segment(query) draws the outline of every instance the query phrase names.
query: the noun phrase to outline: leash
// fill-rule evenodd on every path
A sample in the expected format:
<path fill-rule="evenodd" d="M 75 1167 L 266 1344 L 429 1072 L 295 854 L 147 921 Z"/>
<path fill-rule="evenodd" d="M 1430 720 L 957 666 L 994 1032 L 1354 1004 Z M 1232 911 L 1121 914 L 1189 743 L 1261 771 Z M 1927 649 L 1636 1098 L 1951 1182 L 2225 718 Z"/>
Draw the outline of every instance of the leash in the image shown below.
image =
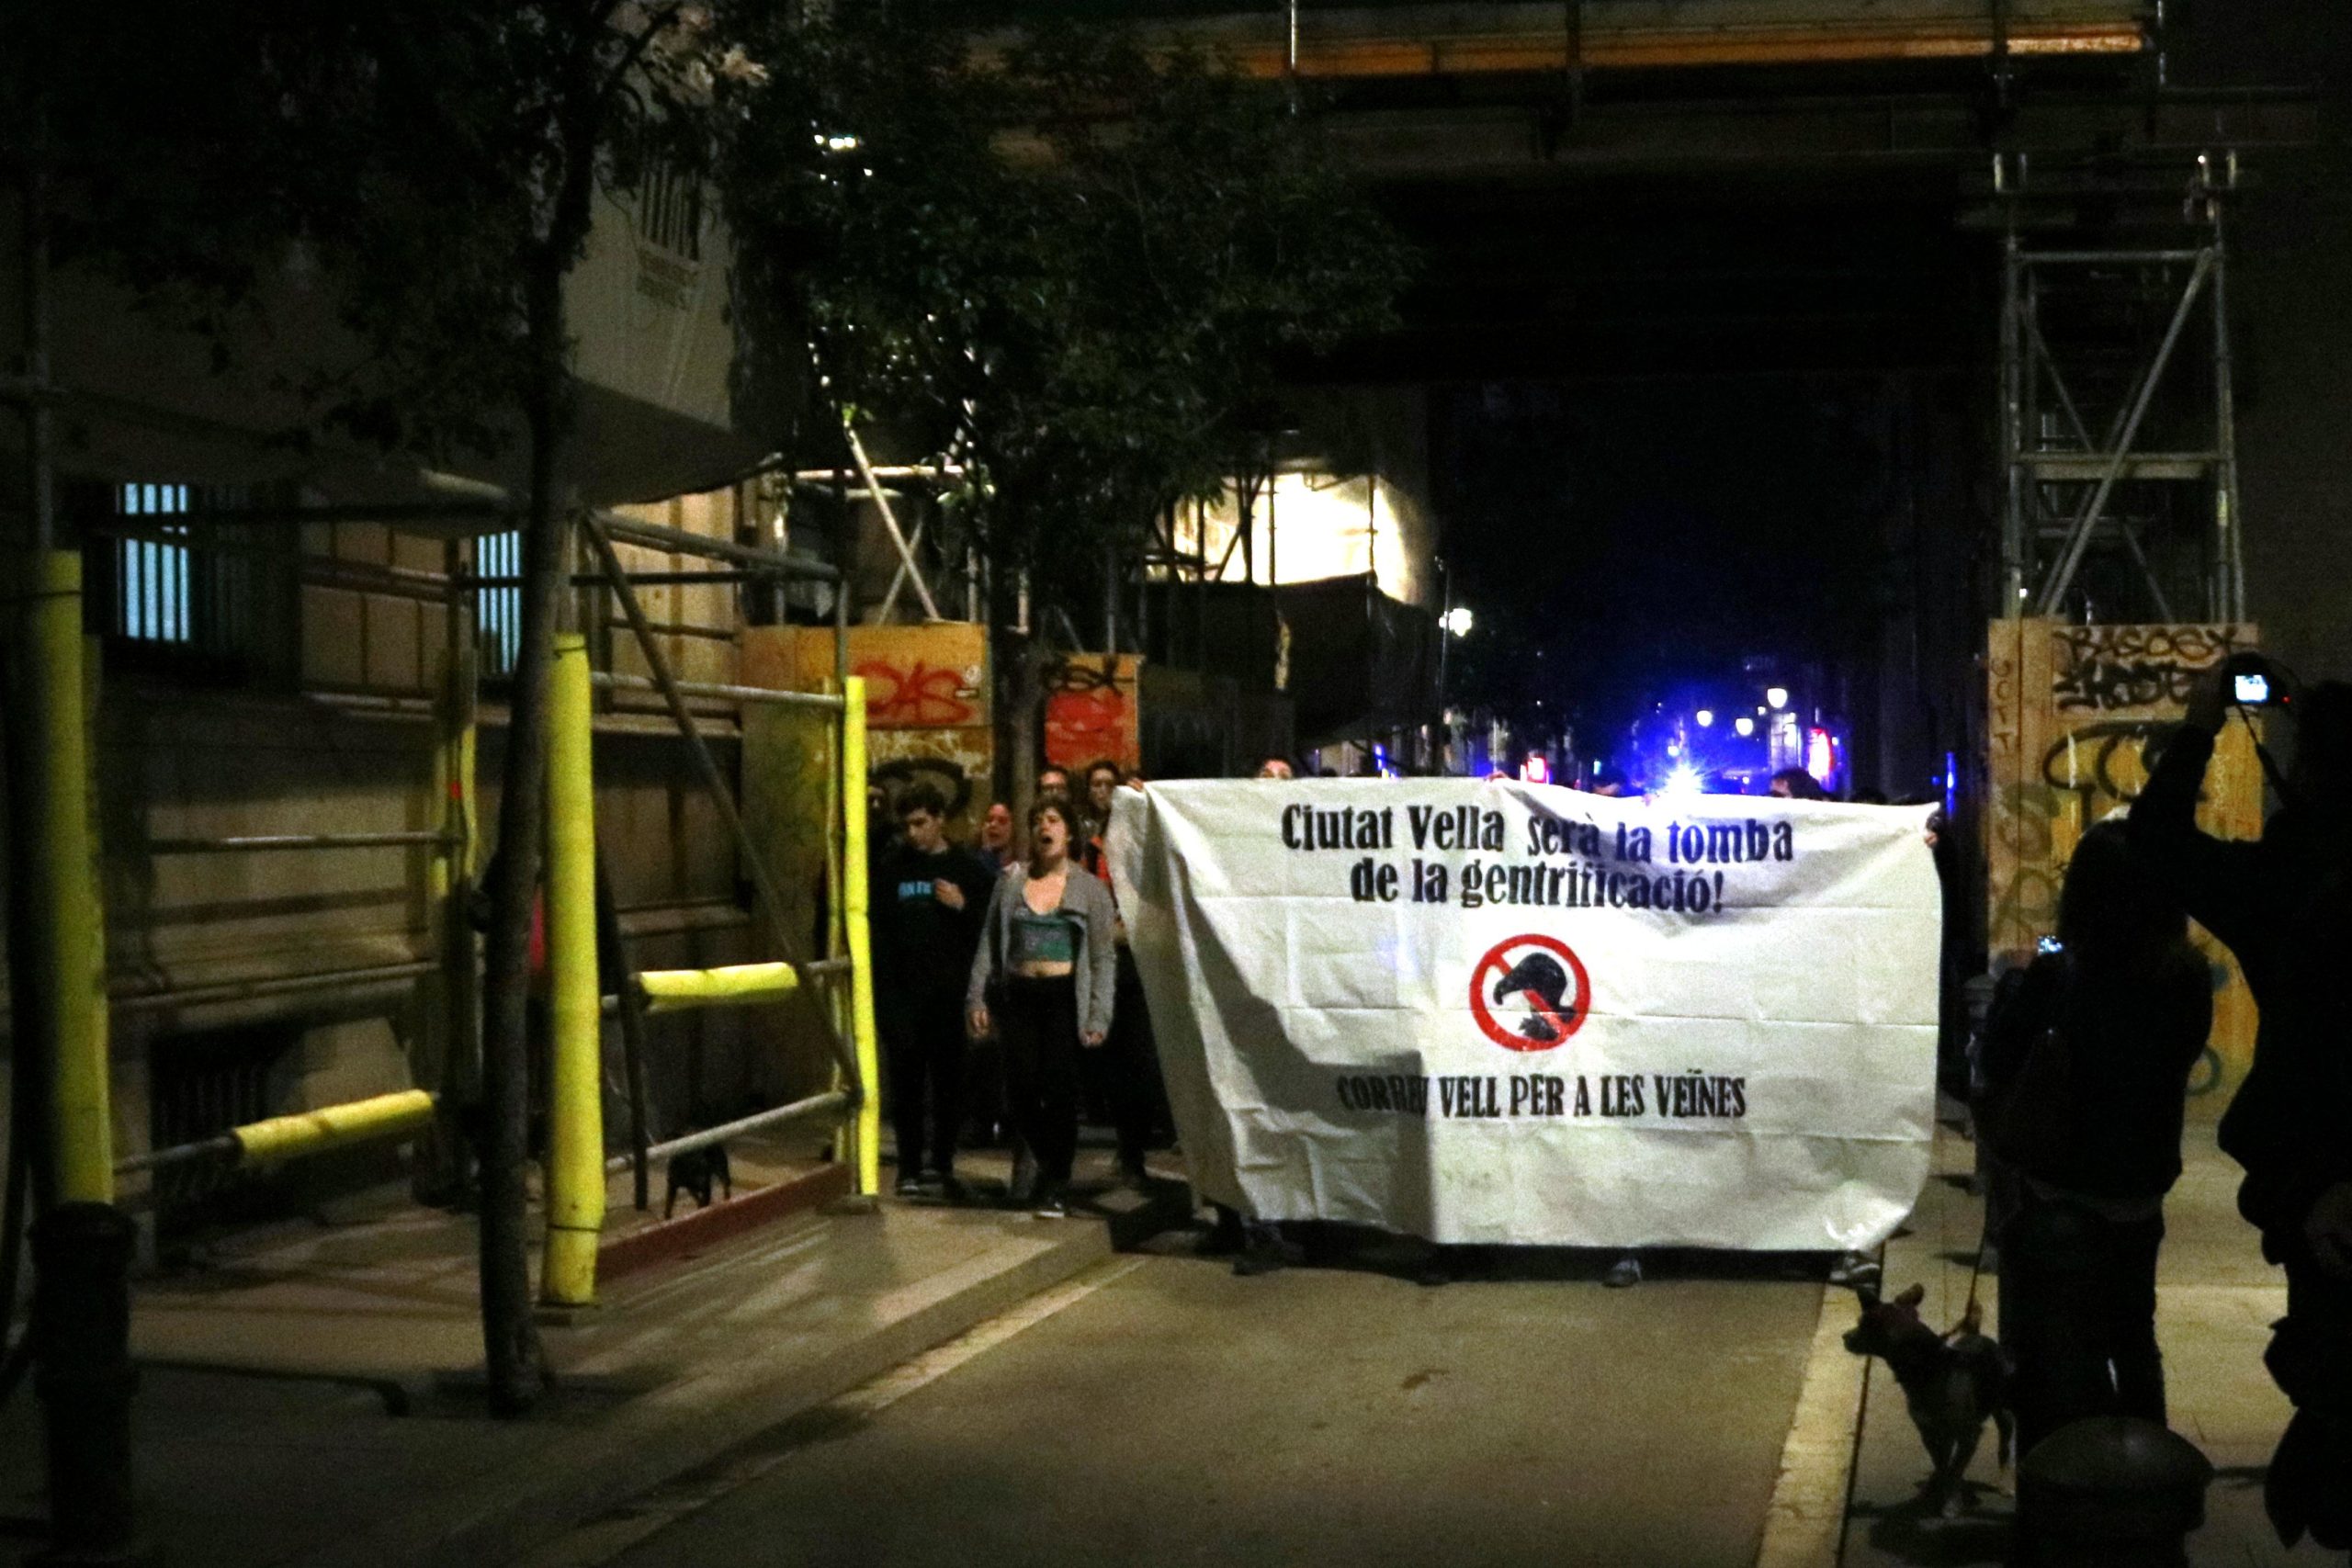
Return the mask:
<path fill-rule="evenodd" d="M 1991 1206 L 1988 1200 L 1985 1206 L 1979 1243 L 1973 1258 L 1968 1288 L 1962 1321 L 1965 1322 L 1977 1314 L 1979 1306 L 1979 1287 L 1985 1252 L 1991 1243 L 1993 1227 Z"/>

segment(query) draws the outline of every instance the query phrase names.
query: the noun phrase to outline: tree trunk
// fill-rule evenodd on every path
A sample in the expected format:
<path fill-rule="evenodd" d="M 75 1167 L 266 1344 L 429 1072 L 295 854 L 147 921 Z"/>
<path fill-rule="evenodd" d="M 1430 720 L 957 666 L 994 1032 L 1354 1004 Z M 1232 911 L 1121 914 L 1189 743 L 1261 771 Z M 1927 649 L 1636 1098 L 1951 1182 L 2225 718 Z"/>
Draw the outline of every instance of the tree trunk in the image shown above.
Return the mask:
<path fill-rule="evenodd" d="M 545 1368 L 530 1303 L 525 1173 L 528 1156 L 529 1063 L 526 1025 L 530 934 L 541 864 L 548 725 L 545 696 L 557 604 L 570 555 L 571 518 L 555 495 L 558 449 L 562 434 L 560 277 L 551 258 L 535 258 L 528 301 L 532 375 L 526 400 L 530 461 L 528 511 L 523 541 L 519 646 L 514 671 L 485 958 L 480 1282 L 490 1405 L 496 1414 L 514 1416 L 529 1409 L 545 1385 Z"/>
<path fill-rule="evenodd" d="M 1018 609 L 1021 571 L 1008 551 L 1000 558 L 992 550 L 987 605 L 990 671 L 993 683 L 993 798 L 1012 804 L 1017 816 L 1033 797 L 1037 751 L 1038 684 L 1033 650 L 1037 639 L 1020 634 Z"/>

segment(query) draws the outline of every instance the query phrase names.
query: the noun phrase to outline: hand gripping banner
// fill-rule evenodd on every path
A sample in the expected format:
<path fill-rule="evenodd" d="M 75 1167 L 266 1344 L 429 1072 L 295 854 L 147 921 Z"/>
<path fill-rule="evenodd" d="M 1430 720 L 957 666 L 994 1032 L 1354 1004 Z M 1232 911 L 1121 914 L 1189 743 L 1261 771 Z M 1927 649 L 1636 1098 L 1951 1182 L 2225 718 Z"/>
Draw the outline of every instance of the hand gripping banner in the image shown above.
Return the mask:
<path fill-rule="evenodd" d="M 1499 781 L 1182 782 L 1120 792 L 1110 833 L 1113 867 L 1185 1155 L 1200 1192 L 1258 1218 L 1359 1222 L 1441 1242 L 1821 1250 L 1865 1247 L 1887 1237 L 1908 1212 L 1928 1172 L 1934 1100 L 1940 897 L 1925 831 L 1928 810 L 1713 795 L 1645 802 Z"/>

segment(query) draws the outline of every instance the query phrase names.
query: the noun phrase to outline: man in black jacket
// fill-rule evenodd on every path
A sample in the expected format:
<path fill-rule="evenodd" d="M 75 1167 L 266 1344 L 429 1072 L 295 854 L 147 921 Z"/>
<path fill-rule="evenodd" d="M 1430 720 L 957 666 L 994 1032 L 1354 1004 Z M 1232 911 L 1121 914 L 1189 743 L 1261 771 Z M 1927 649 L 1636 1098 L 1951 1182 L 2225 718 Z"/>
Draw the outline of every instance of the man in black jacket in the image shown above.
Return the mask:
<path fill-rule="evenodd" d="M 2187 909 L 2237 956 L 2261 1013 L 2254 1063 L 2220 1127 L 2220 1145 L 2245 1169 L 2239 1209 L 2262 1233 L 2266 1256 L 2287 1269 L 2290 1305 L 2265 1359 L 2298 1411 L 2270 1466 L 2267 1497 L 2272 1520 L 2290 1546 L 2305 1530 L 2331 1549 L 2352 1548 L 2352 985 L 2346 973 L 2352 944 L 2352 686 L 2331 682 L 2312 687 L 2291 705 L 2296 753 L 2281 791 L 2285 801 L 2256 842 L 2222 842 L 2197 829 L 2193 818 L 2202 779 L 2240 672 L 2275 675 L 2255 655 L 2238 655 L 2199 685 L 2129 818 L 2132 839 L 2176 887 Z"/>
<path fill-rule="evenodd" d="M 953 1166 L 963 1111 L 964 1001 L 966 987 L 994 877 L 977 857 L 951 846 L 945 839 L 945 804 L 933 789 L 919 784 L 901 795 L 897 805 L 905 835 L 876 863 L 871 902 L 876 967 L 876 1000 L 889 1077 L 889 1100 L 898 1151 L 897 1195 L 956 1198 L 962 1194 Z"/>

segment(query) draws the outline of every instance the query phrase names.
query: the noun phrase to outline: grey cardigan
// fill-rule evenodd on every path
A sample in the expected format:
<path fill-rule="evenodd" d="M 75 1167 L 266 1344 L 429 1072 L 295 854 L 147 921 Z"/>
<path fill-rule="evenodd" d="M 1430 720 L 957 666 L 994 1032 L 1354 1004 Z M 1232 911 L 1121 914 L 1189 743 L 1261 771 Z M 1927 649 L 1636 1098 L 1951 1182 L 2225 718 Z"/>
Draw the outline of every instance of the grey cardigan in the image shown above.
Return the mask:
<path fill-rule="evenodd" d="M 1074 915 L 1082 922 L 1080 950 L 1073 973 L 1080 1032 L 1108 1033 L 1113 1016 L 1116 970 L 1114 907 L 1107 886 L 1075 863 L 1069 864 L 1059 911 Z M 990 983 L 1000 976 L 1014 912 L 1023 902 L 1028 873 L 1025 863 L 1015 863 L 998 879 L 985 915 L 982 936 L 970 973 L 967 1007 L 987 1006 Z"/>

